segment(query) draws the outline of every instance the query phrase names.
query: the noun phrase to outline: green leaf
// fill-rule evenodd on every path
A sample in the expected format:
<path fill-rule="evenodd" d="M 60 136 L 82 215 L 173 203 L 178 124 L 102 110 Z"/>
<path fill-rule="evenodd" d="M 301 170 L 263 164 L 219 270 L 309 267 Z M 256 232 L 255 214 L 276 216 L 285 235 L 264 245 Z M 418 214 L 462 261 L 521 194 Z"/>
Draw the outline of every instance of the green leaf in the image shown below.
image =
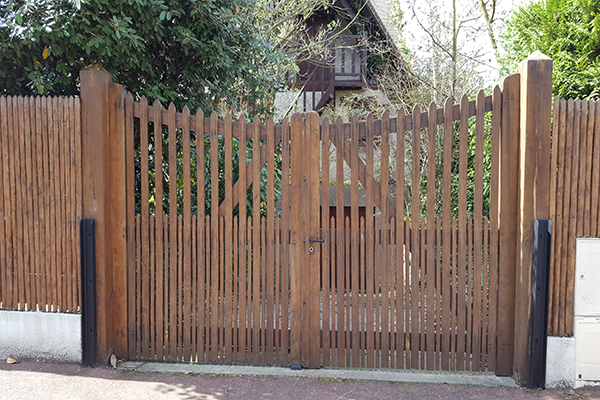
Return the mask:
<path fill-rule="evenodd" d="M 22 25 L 23 23 L 22 15 L 19 13 L 17 13 L 16 16 L 16 22 L 18 25 Z"/>

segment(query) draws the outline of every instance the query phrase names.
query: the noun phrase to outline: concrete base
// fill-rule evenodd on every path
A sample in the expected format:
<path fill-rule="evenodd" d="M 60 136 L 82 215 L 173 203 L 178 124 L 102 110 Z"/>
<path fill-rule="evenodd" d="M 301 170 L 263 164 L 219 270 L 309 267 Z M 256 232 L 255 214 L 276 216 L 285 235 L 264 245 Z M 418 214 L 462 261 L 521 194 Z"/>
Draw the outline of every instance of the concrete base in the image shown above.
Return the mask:
<path fill-rule="evenodd" d="M 384 369 L 373 370 L 361 369 L 309 369 L 293 370 L 281 367 L 240 366 L 197 364 L 155 363 L 133 362 L 129 361 L 122 364 L 117 368 L 123 371 L 150 373 L 189 374 L 243 376 L 301 377 L 324 379 L 337 379 L 360 380 L 390 382 L 462 385 L 470 385 L 494 387 L 517 387 L 513 379 L 509 377 L 499 377 L 491 373 L 451 372 L 433 371 L 435 372 L 394 370 Z"/>
<path fill-rule="evenodd" d="M 81 324 L 81 315 L 24 311 L 0 311 L 0 360 L 5 361 L 9 356 L 18 360 L 53 361 L 58 362 L 80 363 L 82 359 Z"/>
<path fill-rule="evenodd" d="M 573 388 L 575 384 L 576 350 L 576 342 L 574 337 L 555 337 L 549 336 L 547 344 L 546 384 L 546 388 Z"/>

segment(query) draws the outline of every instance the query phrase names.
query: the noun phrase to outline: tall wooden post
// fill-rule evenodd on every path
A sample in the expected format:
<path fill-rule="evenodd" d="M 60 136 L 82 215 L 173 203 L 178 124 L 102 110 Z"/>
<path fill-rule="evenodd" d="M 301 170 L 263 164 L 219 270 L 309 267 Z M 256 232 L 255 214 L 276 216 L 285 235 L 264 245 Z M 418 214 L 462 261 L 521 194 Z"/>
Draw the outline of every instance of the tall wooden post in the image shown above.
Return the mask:
<path fill-rule="evenodd" d="M 126 258 L 125 142 L 124 127 L 124 90 L 122 86 L 112 82 L 110 74 L 100 66 L 92 65 L 80 72 L 81 87 L 83 197 L 83 218 L 93 218 L 96 222 L 96 264 L 98 319 L 97 324 L 98 357 L 106 363 L 113 352 L 117 357 L 127 358 L 127 301 Z"/>
<path fill-rule="evenodd" d="M 519 384 L 526 384 L 528 380 L 529 359 L 531 287 L 534 238 L 534 224 L 536 219 L 549 219 L 550 179 L 550 150 L 552 99 L 552 59 L 537 51 L 520 64 L 519 71 L 521 78 L 521 98 L 519 148 L 519 190 L 517 216 L 517 241 L 515 294 L 514 345 L 514 376 Z"/>
<path fill-rule="evenodd" d="M 520 74 L 514 74 L 505 78 L 502 84 L 502 108 L 501 141 L 500 206 L 499 224 L 500 240 L 498 286 L 497 359 L 496 374 L 500 376 L 510 376 L 513 370 L 514 338 L 515 280 L 517 241 L 518 175 L 519 137 L 520 109 Z"/>

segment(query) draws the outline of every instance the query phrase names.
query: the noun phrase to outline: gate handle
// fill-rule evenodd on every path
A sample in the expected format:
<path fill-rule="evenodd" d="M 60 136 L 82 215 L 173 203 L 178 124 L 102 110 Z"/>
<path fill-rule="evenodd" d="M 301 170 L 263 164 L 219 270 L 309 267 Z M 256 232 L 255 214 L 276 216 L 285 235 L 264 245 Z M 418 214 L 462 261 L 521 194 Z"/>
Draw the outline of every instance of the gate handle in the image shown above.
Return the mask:
<path fill-rule="evenodd" d="M 309 242 L 311 242 L 324 243 L 325 241 L 321 239 L 314 239 L 311 237 L 310 239 L 309 237 Z"/>

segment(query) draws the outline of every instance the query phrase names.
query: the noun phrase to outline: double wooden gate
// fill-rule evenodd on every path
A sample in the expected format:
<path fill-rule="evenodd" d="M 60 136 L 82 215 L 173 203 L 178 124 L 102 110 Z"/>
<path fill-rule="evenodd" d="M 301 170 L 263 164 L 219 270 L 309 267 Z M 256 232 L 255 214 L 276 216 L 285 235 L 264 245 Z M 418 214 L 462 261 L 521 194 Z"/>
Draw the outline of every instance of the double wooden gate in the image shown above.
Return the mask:
<path fill-rule="evenodd" d="M 498 86 L 490 97 L 480 92 L 475 101 L 463 97 L 459 104 L 432 105 L 426 113 L 416 107 L 411 115 L 385 113 L 380 120 L 320 122 L 317 113 L 296 114 L 276 126 L 271 119 L 265 124 L 212 115 L 162 108 L 160 103 L 134 102 L 130 93 L 124 98 L 127 158 L 127 211 L 129 260 L 128 265 L 128 350 L 130 359 L 186 362 L 317 367 L 346 367 L 510 371 L 513 355 L 498 349 L 512 346 L 514 294 L 514 244 L 498 252 L 515 227 L 516 164 L 502 159 L 514 143 L 507 114 L 502 118 L 502 108 L 512 106 L 509 87 L 518 87 L 518 77 L 505 80 L 504 94 Z M 504 272 L 509 286 L 497 291 Z M 512 205 L 502 206 L 501 191 Z"/>

